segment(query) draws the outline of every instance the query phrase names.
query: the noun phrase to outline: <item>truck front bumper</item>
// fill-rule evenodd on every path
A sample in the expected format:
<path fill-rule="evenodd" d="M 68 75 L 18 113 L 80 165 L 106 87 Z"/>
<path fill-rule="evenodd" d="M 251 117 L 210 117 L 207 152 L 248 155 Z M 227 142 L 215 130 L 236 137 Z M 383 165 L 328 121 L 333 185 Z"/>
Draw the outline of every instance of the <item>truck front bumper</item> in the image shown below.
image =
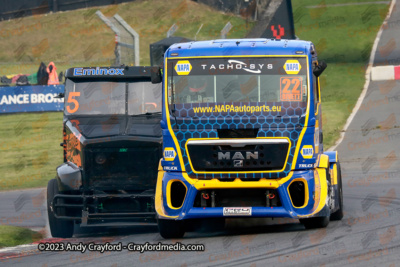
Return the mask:
<path fill-rule="evenodd" d="M 228 182 L 215 179 L 209 180 L 199 180 L 189 178 L 186 173 L 178 172 L 164 172 L 160 167 L 156 191 L 155 205 L 158 218 L 178 220 L 202 218 L 229 217 L 270 217 L 303 218 L 329 215 L 328 198 L 328 186 L 326 176 L 326 169 L 320 168 L 302 171 L 292 171 L 287 177 L 279 179 L 261 179 L 258 181 L 244 181 L 237 179 Z M 257 189 L 274 190 L 279 198 L 279 206 L 242 206 L 246 208 L 251 208 L 251 214 L 226 215 L 224 211 L 225 207 L 221 206 L 215 207 L 199 207 L 195 205 L 196 195 L 198 199 L 199 192 L 208 192 L 222 189 L 226 190 L 249 189 Z M 181 207 L 173 206 L 171 198 L 171 182 L 180 182 L 185 186 L 186 192 Z M 297 181 L 301 181 L 304 185 L 304 203 L 296 206 L 294 203 L 293 192 L 289 190 L 290 185 Z"/>
<path fill-rule="evenodd" d="M 86 195 L 82 194 L 78 195 L 64 194 L 56 194 L 51 202 L 51 209 L 57 219 L 66 220 L 73 220 L 80 224 L 81 227 L 92 226 L 127 226 L 156 224 L 156 215 L 153 204 L 145 206 L 148 203 L 154 203 L 154 190 L 152 193 L 132 194 L 100 194 Z M 109 200 L 114 201 L 125 202 L 130 201 L 137 204 L 133 205 L 131 210 L 123 210 L 117 207 L 110 208 L 108 209 L 102 208 L 102 203 Z"/>

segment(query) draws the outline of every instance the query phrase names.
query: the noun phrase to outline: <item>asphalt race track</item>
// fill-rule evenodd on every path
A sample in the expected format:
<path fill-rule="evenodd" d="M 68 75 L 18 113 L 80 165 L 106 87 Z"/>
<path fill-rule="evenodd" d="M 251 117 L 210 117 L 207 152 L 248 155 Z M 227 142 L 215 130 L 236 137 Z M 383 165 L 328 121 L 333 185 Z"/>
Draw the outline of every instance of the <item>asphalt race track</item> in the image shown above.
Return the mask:
<path fill-rule="evenodd" d="M 398 266 L 400 257 L 400 91 L 400 82 L 392 81 L 370 82 L 364 101 L 346 132 L 345 136 L 338 148 L 342 169 L 345 213 L 343 220 L 338 222 L 332 221 L 326 229 L 307 230 L 296 220 L 280 219 L 228 220 L 224 229 L 211 232 L 204 230 L 187 233 L 183 239 L 165 241 L 159 235 L 156 227 L 124 228 L 111 229 L 99 228 L 88 231 L 82 230 L 73 238 L 65 241 L 76 243 L 80 242 L 113 243 L 121 242 L 125 244 L 132 242 L 138 244 L 162 242 L 168 244 L 179 242 L 186 244 L 205 244 L 205 252 L 130 252 L 126 250 L 119 252 L 39 252 L 36 245 L 28 245 L 14 249 L 0 250 L 0 265 L 39 266 L 83 265 L 88 266 L 189 266 L 193 265 L 210 266 L 341 266 Z M 42 189 L 6 192 L 0 194 L 0 208 L 2 223 L 26 226 L 44 230 L 47 215 L 44 203 L 45 196 Z M 400 65 L 400 46 L 391 46 L 390 44 L 400 44 L 400 8 L 395 8 L 383 32 L 376 52 L 374 64 L 383 64 Z M 18 220 L 22 213 L 33 213 L 30 220 Z"/>

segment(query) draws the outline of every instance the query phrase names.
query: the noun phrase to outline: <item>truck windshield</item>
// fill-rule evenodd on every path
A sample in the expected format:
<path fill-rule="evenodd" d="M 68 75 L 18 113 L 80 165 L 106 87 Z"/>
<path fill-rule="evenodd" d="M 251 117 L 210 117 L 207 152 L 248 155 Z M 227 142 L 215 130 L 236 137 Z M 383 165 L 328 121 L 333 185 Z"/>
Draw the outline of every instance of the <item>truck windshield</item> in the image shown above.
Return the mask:
<path fill-rule="evenodd" d="M 168 60 L 167 71 L 167 84 L 169 105 L 174 105 L 174 109 L 181 107 L 187 109 L 188 105 L 192 106 L 196 114 L 200 109 L 207 113 L 219 112 L 223 104 L 223 111 L 228 107 L 230 111 L 240 112 L 253 111 L 273 111 L 272 106 L 277 111 L 287 109 L 294 105 L 297 109 L 289 115 L 300 115 L 304 113 L 307 105 L 307 63 L 305 57 L 263 57 L 245 58 L 233 57 L 231 58 L 217 58 L 177 60 Z"/>
<path fill-rule="evenodd" d="M 161 112 L 161 84 L 153 84 L 148 80 L 127 80 L 117 81 L 93 79 L 89 81 L 85 80 L 75 80 L 67 79 L 65 89 L 65 109 L 64 111 L 66 115 L 87 115 L 112 114 L 121 115 L 125 114 L 130 115 L 137 115 L 157 112 Z"/>

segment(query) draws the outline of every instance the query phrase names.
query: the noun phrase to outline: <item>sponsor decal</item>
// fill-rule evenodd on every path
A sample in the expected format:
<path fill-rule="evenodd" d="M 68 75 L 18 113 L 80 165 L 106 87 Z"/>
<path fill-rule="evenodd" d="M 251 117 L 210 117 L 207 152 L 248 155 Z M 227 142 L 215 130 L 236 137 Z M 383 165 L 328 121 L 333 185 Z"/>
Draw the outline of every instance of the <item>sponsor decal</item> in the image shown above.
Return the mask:
<path fill-rule="evenodd" d="M 43 94 L 41 93 L 37 94 L 33 93 L 31 94 L 22 94 L 16 95 L 12 94 L 8 95 L 3 95 L 0 99 L 0 105 L 9 105 L 32 104 L 59 103 L 63 103 L 65 99 L 61 98 L 56 98 L 58 94 L 56 93 L 51 93 Z"/>
<path fill-rule="evenodd" d="M 222 70 L 243 70 L 247 72 L 259 74 L 262 70 L 264 68 L 265 64 L 247 64 L 241 61 L 237 60 L 228 60 L 228 64 L 201 64 L 203 70 L 217 70 L 215 69 Z M 267 64 L 266 68 L 269 69 L 273 69 L 273 64 Z"/>
<path fill-rule="evenodd" d="M 172 64 L 168 64 L 169 72 L 171 76 L 173 70 L 173 76 L 182 77 L 196 75 L 270 75 L 289 76 L 293 74 L 302 75 L 306 75 L 306 59 L 297 57 L 255 57 L 251 56 L 245 57 L 233 57 L 213 58 L 203 58 L 169 59 Z M 257 83 L 257 79 L 253 78 L 255 80 L 246 85 L 252 88 L 253 83 Z M 241 88 L 244 94 L 245 89 Z"/>
<path fill-rule="evenodd" d="M 302 101 L 303 88 L 302 79 L 301 77 L 281 77 L 280 80 L 280 100 L 283 101 Z"/>
<path fill-rule="evenodd" d="M 164 166 L 164 170 L 169 171 L 176 171 L 178 169 L 177 166 Z"/>
<path fill-rule="evenodd" d="M 301 66 L 298 60 L 287 60 L 284 65 L 283 67 L 286 73 L 289 74 L 298 74 L 300 72 L 301 68 Z"/>
<path fill-rule="evenodd" d="M 175 152 L 174 148 L 170 147 L 166 147 L 164 150 L 164 159 L 167 161 L 172 161 L 174 160 L 176 156 L 176 152 Z"/>
<path fill-rule="evenodd" d="M 282 108 L 282 106 L 270 106 L 266 105 L 258 106 L 249 106 L 245 105 L 241 106 L 231 105 L 216 105 L 213 107 L 193 107 L 194 114 L 195 113 L 203 113 L 224 112 L 252 112 L 250 113 L 259 112 L 281 112 Z"/>
<path fill-rule="evenodd" d="M 314 153 L 313 146 L 309 145 L 304 145 L 306 146 L 303 146 L 301 150 L 301 155 L 302 153 L 303 158 L 308 159 L 312 158 Z"/>
<path fill-rule="evenodd" d="M 7 87 L 7 90 L 0 90 L 0 113 L 34 112 L 59 111 L 63 110 L 64 104 L 64 98 L 57 98 L 60 92 L 64 92 L 64 85 L 50 85 L 48 86 L 23 86 Z"/>
<path fill-rule="evenodd" d="M 299 167 L 302 168 L 311 168 L 315 165 L 313 164 L 299 164 Z"/>
<path fill-rule="evenodd" d="M 250 207 L 224 207 L 223 210 L 223 216 L 251 216 L 252 214 L 252 208 Z"/>
<path fill-rule="evenodd" d="M 74 68 L 74 76 L 82 76 L 101 75 L 124 75 L 123 70 L 125 69 L 121 68 L 102 68 L 96 67 L 98 68 L 90 68 L 86 69 L 80 68 Z"/>
<path fill-rule="evenodd" d="M 175 66 L 175 70 L 178 75 L 188 75 L 192 69 L 192 66 L 188 60 L 179 60 Z"/>
<path fill-rule="evenodd" d="M 67 161 L 75 163 L 78 167 L 82 167 L 81 150 L 81 144 L 80 140 L 81 134 L 79 134 L 79 136 L 74 135 L 72 132 L 66 135 L 66 157 Z"/>

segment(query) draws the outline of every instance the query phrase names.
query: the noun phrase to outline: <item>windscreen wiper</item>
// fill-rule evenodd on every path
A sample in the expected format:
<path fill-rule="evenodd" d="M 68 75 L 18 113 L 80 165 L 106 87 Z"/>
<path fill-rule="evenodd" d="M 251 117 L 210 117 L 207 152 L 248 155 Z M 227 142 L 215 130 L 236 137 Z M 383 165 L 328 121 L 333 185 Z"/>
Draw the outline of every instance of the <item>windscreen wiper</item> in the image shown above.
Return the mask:
<path fill-rule="evenodd" d="M 172 107 L 171 111 L 173 116 L 175 117 L 175 95 L 173 79 L 173 62 L 171 62 L 171 67 L 172 65 L 171 70 L 172 70 L 171 73 L 171 80 L 170 84 L 171 90 L 171 99 Z"/>
<path fill-rule="evenodd" d="M 177 122 L 175 112 L 176 111 L 175 100 L 175 95 L 173 79 L 173 69 L 174 65 L 172 61 L 171 63 L 171 80 L 170 84 L 171 88 L 171 101 L 172 105 L 170 105 L 171 109 L 171 113 L 170 113 L 173 117 L 175 121 L 175 125 Z"/>
<path fill-rule="evenodd" d="M 132 117 L 147 116 L 159 114 L 163 113 L 160 111 L 156 112 L 148 112 L 141 114 L 130 115 L 128 116 Z"/>

